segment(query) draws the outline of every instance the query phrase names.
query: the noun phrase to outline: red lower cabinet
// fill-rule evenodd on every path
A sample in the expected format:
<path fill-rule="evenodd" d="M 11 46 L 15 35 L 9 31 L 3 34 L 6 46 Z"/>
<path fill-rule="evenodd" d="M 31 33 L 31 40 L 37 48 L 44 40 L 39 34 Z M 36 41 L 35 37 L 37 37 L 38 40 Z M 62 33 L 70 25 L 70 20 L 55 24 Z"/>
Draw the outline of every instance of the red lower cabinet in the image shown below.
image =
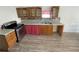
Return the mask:
<path fill-rule="evenodd" d="M 50 35 L 53 33 L 53 26 L 51 25 L 25 25 L 25 30 L 27 35 L 28 34 L 39 35 L 39 34 Z"/>
<path fill-rule="evenodd" d="M 38 27 L 39 29 L 38 25 L 32 25 L 31 28 L 31 34 L 38 35 L 39 34 L 39 30 Z"/>
<path fill-rule="evenodd" d="M 25 26 L 26 28 L 26 34 L 31 34 L 32 31 L 31 30 L 32 25 L 31 27 L 31 25 L 27 25 Z"/>
<path fill-rule="evenodd" d="M 38 35 L 39 33 L 39 26 L 37 25 L 25 25 L 26 34 L 31 34 Z"/>

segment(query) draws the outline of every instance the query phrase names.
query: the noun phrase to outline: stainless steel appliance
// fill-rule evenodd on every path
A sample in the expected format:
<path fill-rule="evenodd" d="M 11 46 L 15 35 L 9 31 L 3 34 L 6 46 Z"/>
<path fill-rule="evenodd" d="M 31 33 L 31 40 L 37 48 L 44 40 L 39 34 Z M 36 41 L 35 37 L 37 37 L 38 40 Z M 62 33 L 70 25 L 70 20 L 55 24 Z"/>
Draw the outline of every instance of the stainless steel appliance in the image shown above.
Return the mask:
<path fill-rule="evenodd" d="M 16 41 L 18 42 L 24 37 L 25 33 L 23 29 L 24 28 L 24 24 L 17 24 L 17 22 L 15 21 L 11 21 L 9 22 L 8 22 L 2 25 L 2 29 L 14 29 L 16 33 L 17 40 Z"/>

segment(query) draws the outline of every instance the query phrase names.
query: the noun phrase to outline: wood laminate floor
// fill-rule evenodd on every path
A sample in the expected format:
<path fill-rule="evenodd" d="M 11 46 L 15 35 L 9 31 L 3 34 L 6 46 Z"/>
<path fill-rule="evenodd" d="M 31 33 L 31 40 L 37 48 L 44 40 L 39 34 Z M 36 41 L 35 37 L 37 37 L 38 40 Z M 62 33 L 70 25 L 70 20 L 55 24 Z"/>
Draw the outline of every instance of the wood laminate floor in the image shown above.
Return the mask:
<path fill-rule="evenodd" d="M 79 33 L 63 33 L 63 36 L 61 37 L 56 33 L 52 34 L 54 35 L 48 35 L 50 36 L 44 35 L 25 35 L 25 36 L 22 40 L 21 42 L 17 43 L 14 47 L 9 49 L 9 52 L 79 52 Z"/>

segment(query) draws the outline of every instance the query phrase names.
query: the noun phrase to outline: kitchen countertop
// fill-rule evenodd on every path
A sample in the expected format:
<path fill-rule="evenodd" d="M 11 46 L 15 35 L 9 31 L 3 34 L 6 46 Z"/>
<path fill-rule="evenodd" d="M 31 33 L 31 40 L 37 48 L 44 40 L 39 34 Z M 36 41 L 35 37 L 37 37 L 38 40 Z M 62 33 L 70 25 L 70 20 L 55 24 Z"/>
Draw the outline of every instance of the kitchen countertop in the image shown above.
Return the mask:
<path fill-rule="evenodd" d="M 38 23 L 27 23 L 29 24 L 25 23 L 23 23 L 21 24 L 28 25 L 64 25 L 61 23 L 56 23 L 50 24 Z"/>
<path fill-rule="evenodd" d="M 14 29 L 0 29 L 0 35 L 6 35 L 14 31 Z"/>
<path fill-rule="evenodd" d="M 42 23 L 41 20 L 22 20 L 21 22 L 22 22 L 22 24 L 24 24 L 24 25 L 63 25 L 62 23 L 59 22 L 52 22 L 50 21 L 50 22 L 48 21 L 49 23 L 46 23 L 43 21 Z M 50 23 L 51 23 L 51 24 Z"/>

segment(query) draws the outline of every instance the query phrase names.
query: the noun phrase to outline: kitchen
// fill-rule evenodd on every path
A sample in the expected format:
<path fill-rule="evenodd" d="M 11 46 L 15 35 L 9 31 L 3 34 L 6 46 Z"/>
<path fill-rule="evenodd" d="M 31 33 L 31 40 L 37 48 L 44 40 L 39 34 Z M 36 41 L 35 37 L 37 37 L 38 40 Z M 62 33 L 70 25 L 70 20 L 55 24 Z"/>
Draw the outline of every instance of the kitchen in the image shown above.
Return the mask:
<path fill-rule="evenodd" d="M 59 6 L 54 6 L 52 7 L 48 7 L 47 10 L 44 6 L 43 8 L 39 7 L 29 7 L 25 8 L 27 7 L 23 8 L 24 7 L 17 8 L 17 13 L 19 18 L 21 18 L 22 22 L 22 24 L 24 24 L 26 29 L 25 29 L 28 34 L 49 34 L 51 35 L 53 32 L 54 27 L 57 27 L 57 31 L 61 36 L 63 31 L 63 26 L 64 26 L 61 22 L 60 24 L 60 20 L 58 16 L 59 10 Z M 45 19 L 46 15 L 45 17 L 43 16 L 45 18 L 42 18 L 42 14 L 45 15 L 43 14 L 47 14 L 48 17 L 46 18 Z M 35 29 L 39 29 L 40 30 L 35 30 Z M 37 32 L 35 32 L 35 31 L 36 31 Z M 33 32 L 34 32 L 34 33 L 33 33 Z"/>
<path fill-rule="evenodd" d="M 18 43 L 16 42 L 16 39 L 17 37 L 16 37 L 16 34 L 18 35 L 16 32 L 17 32 L 17 29 L 16 30 L 13 30 L 13 29 L 11 30 L 11 29 L 9 29 L 7 30 L 7 29 L 3 29 L 3 30 L 1 30 L 0 34 L 1 36 L 0 37 L 1 39 L 0 40 L 2 40 L 2 41 L 0 41 L 0 42 L 3 42 L 4 41 L 5 42 L 4 40 L 2 40 L 2 39 L 9 40 L 6 42 L 6 44 L 2 44 L 2 43 L 0 43 L 0 44 L 2 44 L 2 46 L 4 46 L 5 47 L 6 46 L 7 48 L 6 48 L 7 51 L 9 49 L 9 50 L 13 50 L 14 48 L 13 45 L 15 45 L 15 47 L 16 47 L 16 43 L 18 44 L 21 44 L 22 43 L 24 45 L 23 42 L 25 43 L 25 41 L 23 41 L 23 39 L 29 39 L 30 38 L 30 40 L 26 40 L 26 44 L 24 48 L 27 46 L 26 50 L 22 50 L 22 51 L 27 51 L 28 48 L 32 48 L 32 46 L 31 47 L 26 45 L 31 45 L 33 43 L 35 44 L 35 43 L 38 44 L 37 42 L 32 42 L 32 41 L 30 42 L 30 40 L 35 39 L 35 36 L 37 39 L 36 41 L 38 40 L 39 37 L 41 38 L 43 37 L 43 39 L 49 40 L 47 38 L 51 38 L 51 39 L 49 39 L 50 40 L 50 42 L 48 41 L 49 43 L 48 43 L 49 45 L 47 46 L 49 47 L 52 46 L 52 43 L 53 45 L 56 45 L 54 44 L 55 42 L 53 42 L 51 43 L 51 40 L 53 40 L 53 38 L 59 38 L 59 39 L 55 39 L 58 40 L 58 42 L 60 42 L 61 44 L 57 44 L 61 46 L 61 44 L 63 45 L 63 43 L 62 43 L 63 41 L 61 42 L 59 40 L 63 39 L 64 40 L 65 38 L 63 38 L 65 36 L 63 35 L 63 31 L 65 31 L 66 30 L 66 28 L 64 28 L 64 24 L 67 25 L 61 21 L 62 20 L 62 17 L 59 16 L 59 14 L 63 16 L 62 14 L 59 13 L 61 12 L 61 9 L 60 10 L 61 6 L 51 6 L 49 7 L 49 6 L 43 6 L 43 7 L 41 7 L 39 6 L 39 7 L 21 7 L 19 6 L 19 7 L 18 6 L 15 8 L 15 7 L 1 7 L 1 8 L 4 8 L 2 10 L 7 8 L 9 10 L 8 8 L 13 8 L 16 12 L 13 13 L 16 14 L 16 17 L 14 15 L 12 15 L 13 11 L 10 11 L 10 13 L 9 14 L 11 14 L 12 17 L 10 17 L 10 15 L 7 15 L 7 14 L 4 15 L 1 15 L 1 16 L 4 16 L 2 18 L 4 20 L 6 18 L 6 20 L 8 19 L 10 23 L 10 21 L 15 21 L 14 19 L 18 19 L 16 20 L 18 24 L 23 24 L 23 28 L 21 29 L 21 31 L 19 35 L 21 35 L 24 32 L 24 35 L 23 35 L 24 37 L 21 39 L 21 41 L 19 41 Z M 43 50 L 41 49 L 41 50 L 37 49 L 36 51 L 45 51 L 46 50 L 46 51 L 54 51 L 53 49 L 51 50 L 51 48 L 49 49 L 47 47 L 43 47 L 43 48 L 47 48 L 48 50 L 45 49 L 45 50 Z M 44 46 L 46 46 L 46 44 L 44 43 L 45 41 L 41 39 L 40 43 L 39 44 L 41 44 L 41 43 L 44 44 Z M 61 51 L 61 50 L 63 51 L 64 50 L 65 51 L 63 48 L 63 46 L 62 46 L 62 49 L 61 50 L 55 50 L 55 51 Z M 8 21 L 4 21 L 4 22 L 2 22 L 2 23 L 8 23 Z M 12 34 L 11 31 L 14 31 L 15 32 L 15 34 Z M 14 39 L 13 40 L 11 40 L 13 37 L 11 37 L 11 35 L 14 36 Z M 19 47 L 18 48 L 15 48 L 15 50 L 14 51 L 16 51 L 16 49 L 19 49 Z M 8 36 L 12 38 L 7 38 Z M 37 45 L 33 47 L 35 49 L 34 47 L 36 47 Z M 30 51 L 34 51 L 29 49 Z M 7 39 L 3 38 L 6 37 Z M 7 13 L 7 11 L 4 12 Z M 7 32 L 9 32 L 8 35 Z M 41 42 L 44 41 L 43 43 Z M 60 47 L 58 46 L 57 48 Z M 64 7 L 65 9 L 66 7 Z M 10 20 L 11 18 L 12 20 Z M 2 25 L 1 23 L 0 25 Z M 17 50 L 18 52 L 19 50 Z M 10 33 L 9 30 L 10 30 Z M 52 36 L 55 36 L 55 37 Z M 34 38 L 31 38 L 34 37 Z M 23 47 L 23 46 L 20 46 Z M 11 27 L 13 27 L 11 26 Z M 60 34 L 58 35 L 58 34 Z M 7 42 L 9 42 L 7 43 Z M 62 7 L 63 8 L 63 7 Z M 68 7 L 67 7 L 68 8 Z M 65 12 L 64 12 L 65 13 Z M 57 34 L 57 35 L 56 35 Z M 20 36 L 19 36 L 20 37 Z M 47 37 L 47 38 L 46 38 Z M 46 41 L 47 42 L 47 41 Z M 14 43 L 13 42 L 14 42 Z M 50 44 L 49 44 L 50 43 Z M 68 43 L 69 44 L 69 43 Z M 1 47 L 2 48 L 2 47 Z M 56 48 L 56 47 L 55 47 Z M 22 48 L 23 49 L 23 48 Z M 5 49 L 4 49 L 5 50 Z M 35 51 L 35 50 L 34 50 Z M 68 51 L 68 50 L 67 51 Z M 70 51 L 70 50 L 69 51 Z"/>

